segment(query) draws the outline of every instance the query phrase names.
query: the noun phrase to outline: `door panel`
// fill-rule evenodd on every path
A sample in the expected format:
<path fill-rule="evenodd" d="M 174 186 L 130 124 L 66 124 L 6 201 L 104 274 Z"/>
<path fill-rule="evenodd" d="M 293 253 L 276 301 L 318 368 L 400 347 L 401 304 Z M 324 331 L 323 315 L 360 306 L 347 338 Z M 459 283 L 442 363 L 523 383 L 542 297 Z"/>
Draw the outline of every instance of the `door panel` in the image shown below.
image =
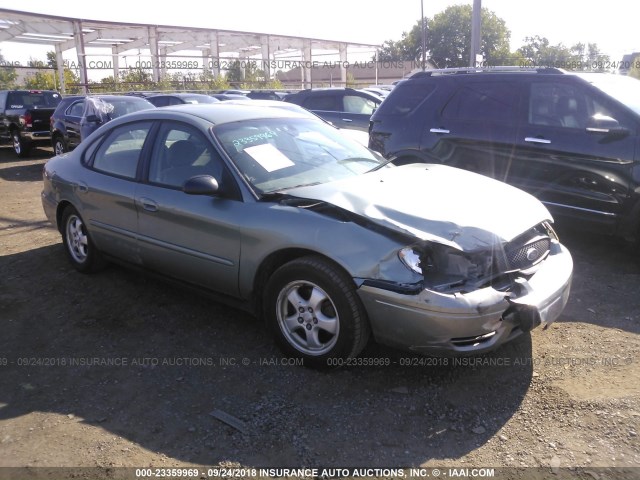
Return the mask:
<path fill-rule="evenodd" d="M 564 81 L 543 79 L 529 83 L 526 101 L 527 107 L 517 134 L 517 147 L 508 182 L 531 193 L 544 202 L 557 215 L 573 217 L 613 226 L 617 220 L 617 215 L 627 207 L 626 203 L 631 194 L 631 176 L 637 140 L 637 126 L 629 115 L 610 101 L 584 86 Z M 629 130 L 626 135 L 612 135 L 587 129 L 593 115 L 604 115 L 614 118 Z"/>
<path fill-rule="evenodd" d="M 138 173 L 138 168 L 145 144 L 153 123 L 147 121 L 123 125 L 112 130 L 97 148 L 91 159 L 91 169 L 84 169 L 84 178 L 76 186 L 78 199 L 82 202 L 81 211 L 89 225 L 95 243 L 99 250 L 133 263 L 140 263 L 139 249 L 137 239 L 137 212 L 134 202 Z"/>
<path fill-rule="evenodd" d="M 504 181 L 511 165 L 511 159 L 516 132 L 516 114 L 519 101 L 519 90 L 516 85 L 502 82 L 467 82 L 454 92 L 435 118 L 426 120 L 421 142 L 421 150 L 427 152 L 434 161 L 476 172 Z"/>
<path fill-rule="evenodd" d="M 242 221 L 244 204 L 240 201 L 208 196 L 189 195 L 180 190 L 185 181 L 195 175 L 211 175 L 220 182 L 224 178 L 222 160 L 205 135 L 193 127 L 183 123 L 166 121 L 161 125 L 150 159 L 147 177 L 148 183 L 140 184 L 136 192 L 136 204 L 139 214 L 138 233 L 144 266 L 159 272 L 230 295 L 238 295 L 238 270 L 240 255 L 241 238 L 239 232 Z"/>

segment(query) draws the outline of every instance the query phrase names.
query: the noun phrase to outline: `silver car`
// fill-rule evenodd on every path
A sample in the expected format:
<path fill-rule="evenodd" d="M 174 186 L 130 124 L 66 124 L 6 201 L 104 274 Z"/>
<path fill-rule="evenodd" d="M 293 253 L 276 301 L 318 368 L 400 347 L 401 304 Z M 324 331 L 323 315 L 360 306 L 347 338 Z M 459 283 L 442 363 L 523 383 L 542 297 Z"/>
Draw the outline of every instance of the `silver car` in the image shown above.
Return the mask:
<path fill-rule="evenodd" d="M 189 105 L 137 112 L 109 122 L 91 135 L 77 150 L 50 159 L 45 166 L 42 200 L 46 215 L 59 228 L 70 262 L 81 272 L 95 271 L 109 258 L 146 268 L 220 294 L 217 298 L 235 299 L 265 320 L 285 353 L 304 358 L 305 364 L 320 367 L 359 355 L 371 335 L 379 342 L 426 354 L 470 354 L 488 351 L 539 325 L 550 325 L 561 313 L 568 299 L 572 274 L 572 259 L 551 228 L 551 216 L 543 205 L 531 195 L 487 177 L 446 166 L 418 164 L 396 167 L 319 119 L 277 108 L 221 104 Z"/>

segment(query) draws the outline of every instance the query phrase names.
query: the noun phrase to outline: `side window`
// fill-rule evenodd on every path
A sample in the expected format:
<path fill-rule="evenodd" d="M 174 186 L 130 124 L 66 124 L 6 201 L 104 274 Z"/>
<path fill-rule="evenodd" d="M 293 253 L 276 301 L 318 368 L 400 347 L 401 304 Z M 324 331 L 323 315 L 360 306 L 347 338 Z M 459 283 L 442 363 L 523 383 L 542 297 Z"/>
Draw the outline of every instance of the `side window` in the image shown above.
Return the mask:
<path fill-rule="evenodd" d="M 328 94 L 330 95 L 315 95 L 307 98 L 303 103 L 303 107 L 309 110 L 336 111 L 342 111 L 338 96 Z"/>
<path fill-rule="evenodd" d="M 445 118 L 479 122 L 502 123 L 507 124 L 515 121 L 515 113 L 518 100 L 518 87 L 512 84 L 496 82 L 487 83 L 475 82 L 466 84 L 456 92 L 443 109 L 442 116 Z"/>
<path fill-rule="evenodd" d="M 416 109 L 435 89 L 435 84 L 402 83 L 394 87 L 393 93 L 379 106 L 378 113 L 386 115 L 401 115 L 406 114 Z"/>
<path fill-rule="evenodd" d="M 73 104 L 72 104 L 70 108 L 68 108 L 67 113 L 68 116 L 81 117 L 83 113 L 84 109 L 84 101 L 80 101 Z"/>
<path fill-rule="evenodd" d="M 376 107 L 376 103 L 372 100 L 364 97 L 353 95 L 345 95 L 343 98 L 343 111 L 350 113 L 364 114 L 371 115 Z"/>
<path fill-rule="evenodd" d="M 199 131 L 188 125 L 176 122 L 166 122 L 160 130 L 153 152 L 149 170 L 149 182 L 175 188 L 181 188 L 188 178 L 198 175 L 211 175 L 220 181 L 222 173 L 222 160 L 206 137 Z"/>
<path fill-rule="evenodd" d="M 137 122 L 139 123 L 128 124 L 120 126 L 111 131 L 111 132 L 97 150 L 92 165 L 94 169 L 105 173 L 119 176 L 135 180 L 139 159 L 146 139 L 153 122 Z"/>
<path fill-rule="evenodd" d="M 169 97 L 158 97 L 160 98 L 156 98 L 152 99 L 152 103 L 157 107 L 161 107 L 169 105 Z"/>
<path fill-rule="evenodd" d="M 0 111 L 5 111 L 6 107 L 7 93 L 6 91 L 4 92 L 0 92 Z"/>
<path fill-rule="evenodd" d="M 175 97 L 168 97 L 168 105 L 172 106 L 175 105 L 179 105 L 184 103 L 183 101 Z"/>
<path fill-rule="evenodd" d="M 533 82 L 530 88 L 528 119 L 529 124 L 567 128 L 575 128 L 582 129 L 586 128 L 587 122 L 593 111 L 596 107 L 593 100 L 588 99 L 580 88 L 571 84 L 548 82 Z"/>

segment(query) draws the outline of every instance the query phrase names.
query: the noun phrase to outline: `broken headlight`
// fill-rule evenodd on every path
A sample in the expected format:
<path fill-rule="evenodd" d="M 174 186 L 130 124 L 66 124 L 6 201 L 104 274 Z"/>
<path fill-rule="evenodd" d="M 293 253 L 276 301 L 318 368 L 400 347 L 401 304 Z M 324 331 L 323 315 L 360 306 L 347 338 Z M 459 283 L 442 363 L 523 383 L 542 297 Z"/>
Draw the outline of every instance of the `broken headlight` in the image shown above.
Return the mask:
<path fill-rule="evenodd" d="M 432 289 L 443 291 L 461 287 L 470 282 L 475 285 L 478 279 L 490 274 L 493 259 L 491 254 L 484 252 L 469 254 L 460 251 L 454 248 L 433 243 L 405 247 L 398 252 L 398 256 L 404 265 L 414 272 L 423 275 L 426 286 Z"/>

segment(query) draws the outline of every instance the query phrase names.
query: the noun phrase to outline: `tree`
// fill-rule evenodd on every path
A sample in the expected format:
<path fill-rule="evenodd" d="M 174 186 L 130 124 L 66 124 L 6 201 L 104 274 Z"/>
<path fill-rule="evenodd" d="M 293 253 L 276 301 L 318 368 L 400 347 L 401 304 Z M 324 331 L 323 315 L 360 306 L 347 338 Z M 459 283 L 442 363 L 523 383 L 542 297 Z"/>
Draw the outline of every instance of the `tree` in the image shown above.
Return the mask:
<path fill-rule="evenodd" d="M 433 19 L 429 24 L 426 41 L 427 48 L 430 53 L 431 61 L 439 67 L 463 67 L 469 64 L 471 44 L 471 22 L 473 9 L 471 5 L 458 5 L 448 7 L 445 11 L 435 15 Z M 506 28 L 506 23 L 493 12 L 483 7 L 481 14 L 482 23 L 481 32 L 481 52 L 487 65 L 500 65 L 509 59 L 509 47 L 510 31 Z"/>
<path fill-rule="evenodd" d="M 525 44 L 517 52 L 524 58 L 525 64 L 537 67 L 555 67 L 570 70 L 580 70 L 578 71 L 591 70 L 604 71 L 609 59 L 607 55 L 602 55 L 596 43 L 589 43 L 586 45 L 582 43 L 578 43 L 570 48 L 561 43 L 552 46 L 546 37 L 537 36 L 532 37 L 525 37 Z"/>
<path fill-rule="evenodd" d="M 426 19 L 426 46 L 431 62 L 440 68 L 468 66 L 470 57 L 472 5 L 457 5 L 449 7 L 442 12 L 437 14 L 431 19 Z M 506 22 L 490 10 L 483 8 L 481 12 L 482 24 L 481 48 L 486 63 L 490 65 L 501 65 L 510 60 L 509 40 L 510 32 L 506 26 Z M 387 40 L 380 51 L 378 57 L 379 61 L 398 61 L 405 60 L 420 61 L 422 56 L 422 35 L 421 20 L 418 20 L 411 30 L 402 34 L 401 40 L 397 41 Z"/>
<path fill-rule="evenodd" d="M 14 67 L 8 65 L 4 58 L 0 52 L 0 88 L 5 89 L 10 89 L 15 87 L 15 81 L 17 78 L 17 74 Z"/>

